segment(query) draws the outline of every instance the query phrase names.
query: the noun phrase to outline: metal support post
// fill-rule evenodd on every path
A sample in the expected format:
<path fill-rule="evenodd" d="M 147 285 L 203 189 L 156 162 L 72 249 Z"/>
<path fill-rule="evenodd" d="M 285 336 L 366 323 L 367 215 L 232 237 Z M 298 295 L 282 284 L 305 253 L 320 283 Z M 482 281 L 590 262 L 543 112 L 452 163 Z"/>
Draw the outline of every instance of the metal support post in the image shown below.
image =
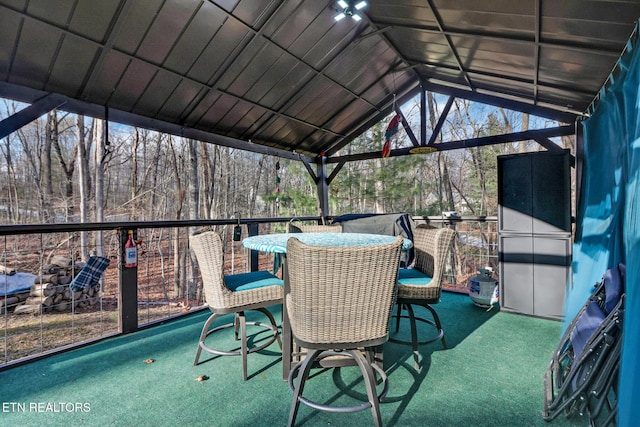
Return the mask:
<path fill-rule="evenodd" d="M 135 267 L 125 267 L 125 245 L 127 241 L 129 229 L 120 229 L 120 257 L 118 265 L 119 269 L 119 282 L 118 297 L 119 319 L 119 328 L 121 333 L 135 332 L 138 328 L 138 315 L 137 311 L 138 307 L 137 292 L 138 288 L 137 263 Z M 137 229 L 133 229 L 133 238 L 137 241 Z"/>

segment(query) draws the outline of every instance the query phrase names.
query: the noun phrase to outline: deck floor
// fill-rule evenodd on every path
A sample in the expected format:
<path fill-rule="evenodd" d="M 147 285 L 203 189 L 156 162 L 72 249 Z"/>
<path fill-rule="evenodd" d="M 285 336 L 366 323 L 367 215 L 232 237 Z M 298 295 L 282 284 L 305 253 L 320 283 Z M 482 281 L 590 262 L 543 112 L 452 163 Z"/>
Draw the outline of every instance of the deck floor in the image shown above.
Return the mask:
<path fill-rule="evenodd" d="M 292 395 L 282 377 L 280 353 L 276 343 L 260 353 L 250 354 L 248 363 L 249 381 L 242 382 L 240 358 L 234 357 L 216 357 L 192 366 L 199 332 L 209 312 L 202 312 L 128 335 L 117 337 L 0 372 L 1 425 L 29 426 L 103 426 L 112 425 L 161 426 L 186 425 L 227 426 L 286 425 Z M 439 342 L 421 348 L 421 370 L 415 372 L 410 347 L 387 342 L 384 351 L 384 367 L 390 379 L 390 392 L 381 407 L 384 426 L 587 426 L 587 419 L 568 420 L 561 416 L 550 424 L 541 418 L 543 399 L 543 376 L 563 327 L 560 322 L 500 312 L 497 307 L 490 311 L 474 306 L 466 295 L 445 292 L 442 302 L 436 306 L 445 329 L 449 349 L 443 349 Z M 348 406 L 365 393 L 355 367 L 332 371 L 321 371 L 310 380 L 306 390 L 311 398 Z M 322 413 L 301 405 L 297 425 L 319 426 L 336 425 L 371 425 L 370 411 L 347 414 Z M 230 335 L 215 338 L 232 347 L 236 345 Z M 273 307 L 276 318 L 280 316 L 279 307 Z M 202 375 L 209 377 L 204 381 L 195 380 Z"/>

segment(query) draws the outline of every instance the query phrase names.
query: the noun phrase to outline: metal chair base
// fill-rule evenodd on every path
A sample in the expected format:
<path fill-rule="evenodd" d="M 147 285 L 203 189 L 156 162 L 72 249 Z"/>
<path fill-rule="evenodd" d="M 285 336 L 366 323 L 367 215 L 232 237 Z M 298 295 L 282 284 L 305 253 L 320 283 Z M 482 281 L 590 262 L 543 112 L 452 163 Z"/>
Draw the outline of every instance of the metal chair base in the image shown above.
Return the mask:
<path fill-rule="evenodd" d="M 247 380 L 247 354 L 257 352 L 264 349 L 277 340 L 278 344 L 282 348 L 279 332 L 273 316 L 266 308 L 257 308 L 252 310 L 256 310 L 266 315 L 269 320 L 270 324 L 257 321 L 246 322 L 244 310 L 234 313 L 234 321 L 229 323 L 218 326 L 212 329 L 208 329 L 221 314 L 214 313 L 208 318 L 203 327 L 194 361 L 194 366 L 198 364 L 202 350 L 208 353 L 223 356 L 242 356 L 243 380 Z M 227 351 L 208 346 L 205 342 L 207 338 L 214 333 L 231 327 L 235 327 L 235 339 L 241 341 L 241 345 L 239 350 Z M 247 326 L 258 326 L 272 331 L 274 335 L 265 342 L 258 346 L 249 348 L 247 342 Z"/>
<path fill-rule="evenodd" d="M 400 319 L 408 319 L 410 323 L 411 333 L 411 341 L 407 341 L 396 338 L 390 337 L 388 341 L 404 345 L 410 345 L 413 347 L 414 363 L 415 370 L 419 370 L 419 357 L 418 346 L 429 344 L 441 340 L 443 348 L 447 348 L 444 332 L 438 315 L 431 305 L 426 303 L 399 303 L 396 316 L 392 316 L 396 319 L 396 334 L 399 330 Z M 437 333 L 436 337 L 421 341 L 418 340 L 417 331 L 417 323 L 419 321 L 434 327 Z M 414 304 L 424 307 L 430 311 L 433 317 L 433 320 L 417 317 L 415 314 L 412 305 Z M 408 315 L 401 315 L 402 308 L 407 309 Z"/>
<path fill-rule="evenodd" d="M 301 403 L 320 411 L 336 413 L 348 413 L 361 411 L 371 408 L 375 426 L 382 426 L 379 404 L 388 392 L 388 378 L 383 369 L 376 363 L 372 363 L 372 358 L 365 358 L 361 350 L 356 349 L 340 351 L 331 351 L 316 349 L 308 353 L 304 360 L 295 364 L 291 369 L 288 380 L 289 386 L 294 395 L 289 419 L 288 426 L 294 426 L 300 402 Z M 332 406 L 312 401 L 302 396 L 303 390 L 312 368 L 316 363 L 325 358 L 338 355 L 343 356 L 349 356 L 356 361 L 363 375 L 369 400 L 358 405 L 348 406 Z M 377 381 L 375 371 L 380 376 L 383 388 L 379 394 L 375 393 Z M 294 379 L 300 377 L 297 385 L 294 385 Z"/>

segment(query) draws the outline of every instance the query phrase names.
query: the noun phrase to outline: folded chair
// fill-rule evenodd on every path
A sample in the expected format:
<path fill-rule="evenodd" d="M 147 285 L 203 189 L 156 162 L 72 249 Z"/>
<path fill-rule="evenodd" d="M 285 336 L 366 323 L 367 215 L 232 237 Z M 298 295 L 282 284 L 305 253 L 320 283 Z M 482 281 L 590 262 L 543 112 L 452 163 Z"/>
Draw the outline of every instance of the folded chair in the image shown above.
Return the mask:
<path fill-rule="evenodd" d="M 307 351 L 305 358 L 294 365 L 289 374 L 289 384 L 293 397 L 288 425 L 294 425 L 300 403 L 322 411 L 343 413 L 360 411 L 370 408 L 376 427 L 382 424 L 379 404 L 389 388 L 386 375 L 374 358 L 374 349 L 388 340 L 390 315 L 396 295 L 398 270 L 402 243 L 400 236 L 391 244 L 373 246 L 339 247 L 305 245 L 293 236 L 287 244 L 287 268 L 290 291 L 285 297 L 293 338 L 296 344 Z M 364 378 L 368 401 L 355 406 L 334 406 L 309 400 L 302 395 L 312 370 L 321 360 L 337 355 L 350 357 L 357 363 Z M 377 379 L 374 371 L 380 375 L 383 391 L 378 395 L 376 388 Z"/>
<path fill-rule="evenodd" d="M 440 302 L 441 293 L 446 263 L 451 252 L 452 245 L 455 235 L 455 231 L 449 228 L 436 228 L 426 225 L 418 225 L 413 232 L 414 242 L 415 263 L 413 268 L 403 268 L 399 270 L 396 322 L 396 334 L 399 330 L 400 320 L 404 318 L 410 321 L 411 341 L 405 341 L 394 337 L 390 338 L 391 342 L 409 345 L 413 347 L 415 369 L 419 370 L 419 359 L 418 346 L 441 340 L 444 348 L 446 348 L 444 333 L 438 314 L 432 306 Z M 436 335 L 422 340 L 418 337 L 416 320 L 435 327 Z M 414 305 L 425 307 L 431 313 L 433 320 L 415 316 Z M 402 314 L 404 309 L 408 314 Z"/>
<path fill-rule="evenodd" d="M 266 307 L 281 304 L 283 300 L 283 281 L 274 275 L 266 271 L 251 272 L 224 276 L 223 247 L 222 241 L 218 233 L 211 231 L 190 236 L 190 244 L 196 256 L 202 278 L 206 301 L 212 313 L 204 325 L 201 333 L 195 358 L 194 365 L 198 364 L 200 356 L 202 350 L 212 354 L 226 356 L 241 356 L 242 360 L 243 380 L 247 380 L 247 354 L 262 350 L 277 340 L 281 349 L 282 345 L 274 317 Z M 234 326 L 236 340 L 240 340 L 240 349 L 231 351 L 217 349 L 205 343 L 208 337 L 215 332 Z M 274 334 L 261 345 L 249 348 L 247 341 L 247 325 L 267 328 Z M 249 310 L 255 310 L 264 314 L 269 319 L 270 325 L 259 322 L 246 322 L 245 312 Z M 233 322 L 210 328 L 216 319 L 221 316 L 230 313 L 235 314 Z"/>
<path fill-rule="evenodd" d="M 103 273 L 110 263 L 110 259 L 105 257 L 97 256 L 90 256 L 86 263 L 79 272 L 69 284 L 70 289 L 75 292 L 79 292 L 86 288 L 94 286 L 98 284 L 101 278 Z"/>
<path fill-rule="evenodd" d="M 545 390 L 543 418 L 548 422 L 564 412 L 567 417 L 588 414 L 591 426 L 617 426 L 617 386 L 622 340 L 625 293 L 625 264 L 620 264 L 605 273 L 601 282 L 597 283 L 592 294 L 566 329 L 554 354 L 545 375 L 544 386 Z"/>

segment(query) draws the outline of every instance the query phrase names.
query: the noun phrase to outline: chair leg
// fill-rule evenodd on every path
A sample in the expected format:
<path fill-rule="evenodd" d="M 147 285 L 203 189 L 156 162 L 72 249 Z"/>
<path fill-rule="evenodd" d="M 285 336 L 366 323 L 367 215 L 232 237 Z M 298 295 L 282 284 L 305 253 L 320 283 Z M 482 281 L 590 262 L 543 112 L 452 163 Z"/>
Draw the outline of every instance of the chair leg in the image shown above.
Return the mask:
<path fill-rule="evenodd" d="M 401 315 L 402 306 L 404 305 L 400 304 L 397 304 L 396 319 L 396 331 L 394 332 L 398 333 L 399 331 Z"/>
<path fill-rule="evenodd" d="M 429 304 L 425 304 L 424 307 L 426 307 L 431 313 L 434 319 L 435 324 L 438 331 L 441 335 L 441 339 L 442 343 L 444 349 L 447 349 L 447 346 L 444 334 L 444 330 L 443 329 L 438 315 L 435 309 Z"/>
<path fill-rule="evenodd" d="M 234 337 L 236 341 L 240 341 L 240 321 L 239 316 L 243 313 L 241 312 L 236 312 L 238 313 L 234 313 Z"/>
<path fill-rule="evenodd" d="M 379 402 L 380 404 L 376 389 L 376 377 L 373 369 L 371 363 L 369 363 L 360 350 L 349 350 L 349 352 L 357 363 L 363 375 L 363 379 L 366 387 L 368 398 L 371 408 L 374 424 L 377 427 L 382 427 L 382 422 L 380 409 Z"/>
<path fill-rule="evenodd" d="M 278 329 L 274 319 L 270 312 L 266 309 L 255 309 L 261 312 L 269 318 L 270 324 L 265 322 L 251 321 L 247 322 L 244 310 L 242 311 L 233 313 L 233 321 L 214 327 L 211 325 L 222 315 L 215 313 L 211 314 L 202 329 L 194 362 L 194 366 L 198 364 L 201 354 L 203 350 L 209 353 L 220 356 L 241 356 L 242 362 L 243 380 L 247 381 L 248 375 L 247 362 L 248 354 L 263 350 L 277 340 L 280 348 L 282 349 L 282 343 Z M 228 328 L 233 328 L 234 338 L 240 344 L 238 349 L 230 350 L 225 350 L 212 346 L 207 345 L 205 342 L 209 337 L 217 332 Z M 254 347 L 250 348 L 248 344 L 248 334 L 247 325 L 261 327 L 272 332 L 271 336 L 260 344 L 256 344 Z"/>
<path fill-rule="evenodd" d="M 201 354 L 202 348 L 202 344 L 203 346 L 206 338 L 208 330 L 212 323 L 219 317 L 216 313 L 212 313 L 205 323 L 202 329 L 200 337 L 196 354 L 193 365 L 195 366 L 198 364 L 199 358 Z"/>
<path fill-rule="evenodd" d="M 240 332 L 241 338 L 241 352 L 242 364 L 243 380 L 246 381 L 248 377 L 247 374 L 247 354 L 248 350 L 247 345 L 247 330 L 245 314 L 244 312 L 237 312 L 237 318 L 239 325 Z"/>
<path fill-rule="evenodd" d="M 307 380 L 316 357 L 323 351 L 319 350 L 315 350 L 312 352 L 308 353 L 305 359 L 300 363 L 295 365 L 292 369 L 289 375 L 289 380 L 290 386 L 295 379 L 293 376 L 294 371 L 298 369 L 298 382 L 294 390 L 292 403 L 288 423 L 288 427 L 294 426 L 300 403 L 300 398 L 302 394 L 306 380 Z"/>
<path fill-rule="evenodd" d="M 416 371 L 420 369 L 419 362 L 419 353 L 418 344 L 417 329 L 416 320 L 413 308 L 411 304 L 406 305 L 408 311 L 410 324 L 411 335 L 411 339 L 413 350 L 414 363 L 414 367 Z"/>
<path fill-rule="evenodd" d="M 396 338 L 391 337 L 389 341 L 412 346 L 415 370 L 419 370 L 419 346 L 441 340 L 444 349 L 447 349 L 447 346 L 441 322 L 436 311 L 429 303 L 422 301 L 415 301 L 411 303 L 398 304 L 398 313 L 396 317 L 396 331 L 397 333 L 400 317 L 408 318 L 410 324 L 411 340 L 406 341 Z M 430 338 L 420 341 L 417 332 L 417 321 L 425 322 L 437 330 L 438 335 L 434 338 Z M 431 313 L 433 320 L 422 317 L 417 317 L 413 306 L 414 304 L 425 308 Z M 402 317 L 400 312 L 401 308 L 406 309 L 408 313 Z"/>
<path fill-rule="evenodd" d="M 275 321 L 275 319 L 272 314 L 268 309 L 264 308 L 258 308 L 256 310 L 264 314 L 269 320 L 275 332 L 276 339 L 281 350 L 282 350 L 282 342 L 280 336 L 280 334 L 277 329 L 277 325 Z"/>

